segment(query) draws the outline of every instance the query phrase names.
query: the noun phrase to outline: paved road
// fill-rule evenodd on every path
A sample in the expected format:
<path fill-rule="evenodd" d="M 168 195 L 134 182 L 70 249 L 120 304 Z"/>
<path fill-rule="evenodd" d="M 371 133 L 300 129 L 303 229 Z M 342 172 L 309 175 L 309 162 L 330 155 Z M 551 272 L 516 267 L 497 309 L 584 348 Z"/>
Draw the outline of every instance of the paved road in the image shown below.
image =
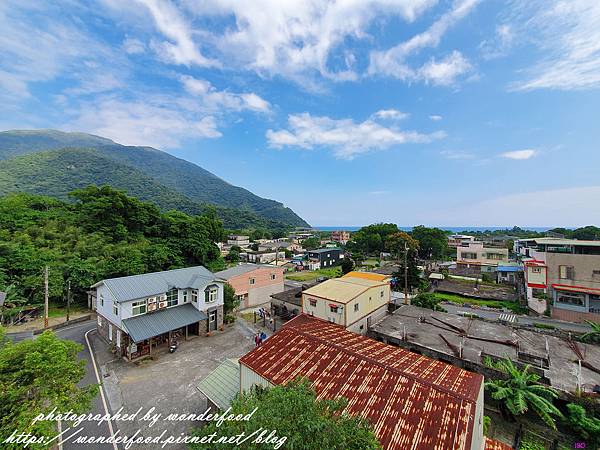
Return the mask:
<path fill-rule="evenodd" d="M 573 323 L 560 321 L 544 317 L 535 317 L 523 315 L 516 315 L 518 324 L 527 325 L 531 325 L 534 323 L 542 323 L 556 327 L 567 331 L 580 332 L 586 332 L 591 330 L 590 326 L 586 324 Z M 483 318 L 493 320 L 498 320 L 499 316 L 504 313 L 481 309 L 477 309 L 443 303 L 443 307 L 451 314 L 457 314 L 464 312 L 474 313 Z"/>
<path fill-rule="evenodd" d="M 86 361 L 86 373 L 78 386 L 85 386 L 91 384 L 98 384 L 96 374 L 85 336 L 88 331 L 95 330 L 96 326 L 95 321 L 87 321 L 64 328 L 55 331 L 56 335 L 63 339 L 68 339 L 83 345 L 83 350 L 79 353 L 78 358 Z M 84 428 L 76 436 L 92 436 L 97 437 L 104 436 L 109 437 L 111 434 L 107 423 L 103 422 L 100 426 L 95 422 L 84 421 L 78 428 Z M 63 444 L 63 450 L 81 449 L 83 447 L 92 450 L 106 450 L 110 449 L 114 450 L 117 448 L 111 444 L 75 444 L 68 441 Z M 93 401 L 91 412 L 93 414 L 106 414 L 101 395 L 99 393 Z M 20 332 L 7 335 L 15 341 L 18 341 L 34 337 L 32 332 Z M 71 430 L 64 433 L 64 437 L 68 436 L 75 430 Z M 64 430 L 66 425 L 62 424 Z"/>

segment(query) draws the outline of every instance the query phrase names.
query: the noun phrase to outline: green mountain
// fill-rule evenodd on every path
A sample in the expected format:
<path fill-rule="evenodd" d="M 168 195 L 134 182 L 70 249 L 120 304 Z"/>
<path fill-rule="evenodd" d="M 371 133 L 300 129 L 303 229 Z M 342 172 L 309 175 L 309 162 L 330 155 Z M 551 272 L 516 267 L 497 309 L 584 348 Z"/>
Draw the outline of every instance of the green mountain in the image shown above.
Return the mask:
<path fill-rule="evenodd" d="M 149 147 L 123 146 L 108 139 L 83 133 L 67 133 L 54 130 L 16 130 L 0 132 L 0 194 L 17 190 L 38 193 L 64 198 L 70 190 L 90 184 L 108 184 L 143 199 L 152 201 L 164 209 L 180 209 L 193 214 L 197 208 L 204 209 L 208 204 L 219 206 L 218 211 L 228 227 L 234 228 L 231 223 L 262 220 L 262 226 L 308 226 L 306 222 L 291 210 L 279 202 L 262 198 L 245 189 L 230 184 L 195 164 L 175 157 L 165 152 Z"/>

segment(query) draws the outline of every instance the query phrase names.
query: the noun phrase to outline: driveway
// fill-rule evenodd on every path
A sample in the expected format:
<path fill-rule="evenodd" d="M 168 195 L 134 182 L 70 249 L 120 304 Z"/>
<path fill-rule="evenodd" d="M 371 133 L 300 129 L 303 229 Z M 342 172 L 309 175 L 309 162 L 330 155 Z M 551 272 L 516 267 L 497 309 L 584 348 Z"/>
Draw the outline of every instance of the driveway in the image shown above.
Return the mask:
<path fill-rule="evenodd" d="M 207 400 L 196 388 L 200 381 L 204 378 L 225 359 L 241 357 L 254 347 L 252 331 L 237 321 L 234 325 L 209 337 L 198 337 L 185 342 L 180 342 L 177 351 L 171 355 L 165 348 L 159 355 L 157 360 L 145 360 L 138 364 L 117 360 L 110 361 L 113 357 L 99 340 L 94 346 L 98 354 L 98 359 L 108 361 L 101 365 L 104 384 L 111 410 L 115 412 L 122 408 L 124 413 L 134 413 L 142 407 L 142 414 L 154 407 L 154 414 L 160 413 L 164 417 L 172 413 L 183 414 L 200 414 L 207 409 Z M 192 421 L 167 422 L 160 420 L 150 427 L 150 421 L 118 421 L 116 424 L 121 436 L 132 436 L 139 429 L 139 436 L 156 437 L 166 430 L 165 436 L 179 437 L 181 433 L 189 434 L 192 427 L 200 424 Z M 139 444 L 130 448 L 160 448 L 159 444 Z M 166 448 L 173 449 L 186 448 L 183 444 L 171 444 Z"/>

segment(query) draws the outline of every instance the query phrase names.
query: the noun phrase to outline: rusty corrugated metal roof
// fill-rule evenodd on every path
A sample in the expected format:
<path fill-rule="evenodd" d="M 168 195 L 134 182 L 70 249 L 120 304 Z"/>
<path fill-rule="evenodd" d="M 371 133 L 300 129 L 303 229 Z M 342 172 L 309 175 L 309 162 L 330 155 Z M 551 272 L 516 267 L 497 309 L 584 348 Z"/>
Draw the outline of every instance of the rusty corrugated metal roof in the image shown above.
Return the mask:
<path fill-rule="evenodd" d="M 499 441 L 485 437 L 485 443 L 484 450 L 513 450 L 513 447 L 509 445 Z"/>
<path fill-rule="evenodd" d="M 300 315 L 289 322 L 262 345 L 244 356 L 240 362 L 274 384 L 282 384 L 301 376 L 311 379 L 319 398 L 333 398 L 342 396 L 348 399 L 347 413 L 362 415 L 372 423 L 376 435 L 384 449 L 459 450 L 470 448 L 476 403 L 483 381 L 482 376 L 348 331 L 343 327 L 306 315 Z"/>

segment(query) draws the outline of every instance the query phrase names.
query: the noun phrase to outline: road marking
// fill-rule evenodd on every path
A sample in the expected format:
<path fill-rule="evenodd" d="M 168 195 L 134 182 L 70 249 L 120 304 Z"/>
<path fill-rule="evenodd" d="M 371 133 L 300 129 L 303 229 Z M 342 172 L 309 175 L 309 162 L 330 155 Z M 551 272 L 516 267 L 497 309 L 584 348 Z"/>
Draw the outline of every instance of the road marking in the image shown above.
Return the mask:
<path fill-rule="evenodd" d="M 99 384 L 100 392 L 103 405 L 106 415 L 110 417 L 106 400 L 104 395 L 102 382 L 101 382 L 94 355 L 88 338 L 88 334 L 95 329 L 91 329 L 86 332 L 84 336 L 86 341 L 91 358 L 95 373 L 96 378 Z M 110 419 L 107 421 L 111 437 L 115 438 L 115 435 L 111 421 Z M 113 440 L 113 446 L 114 450 L 119 450 L 117 444 Z"/>

